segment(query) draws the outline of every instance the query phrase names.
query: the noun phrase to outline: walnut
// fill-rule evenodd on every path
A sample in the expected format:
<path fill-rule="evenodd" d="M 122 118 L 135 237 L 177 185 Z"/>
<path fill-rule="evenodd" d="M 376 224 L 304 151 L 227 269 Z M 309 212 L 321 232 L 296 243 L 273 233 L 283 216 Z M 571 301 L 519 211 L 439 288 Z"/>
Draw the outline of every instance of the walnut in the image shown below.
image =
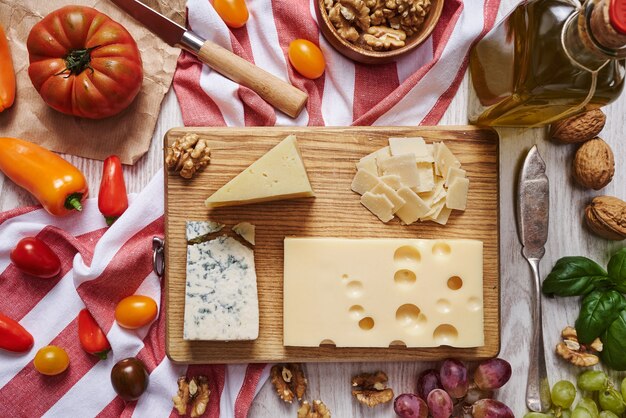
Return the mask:
<path fill-rule="evenodd" d="M 331 414 L 326 405 L 320 400 L 314 400 L 311 405 L 308 401 L 304 401 L 300 407 L 297 412 L 297 418 L 331 418 Z"/>
<path fill-rule="evenodd" d="M 211 393 L 208 386 L 208 380 L 206 376 L 199 376 L 193 377 L 190 381 L 186 376 L 181 376 L 178 380 L 178 392 L 172 399 L 178 414 L 182 416 L 187 414 L 188 406 L 191 406 L 190 417 L 194 418 L 199 417 L 204 414 L 208 405 L 210 394 Z"/>
<path fill-rule="evenodd" d="M 612 240 L 621 240 L 626 239 L 626 203 L 617 197 L 607 196 L 597 196 L 592 201 L 585 209 L 585 220 L 590 230 L 601 237 Z"/>
<path fill-rule="evenodd" d="M 583 187 L 596 190 L 600 190 L 610 183 L 613 177 L 615 170 L 615 164 L 613 152 L 608 144 L 600 138 L 596 138 L 584 143 L 576 152 L 573 162 L 573 176 L 578 183 Z"/>
<path fill-rule="evenodd" d="M 572 143 L 578 143 L 585 142 L 595 137 L 601 132 L 605 125 L 606 121 L 606 115 L 600 109 L 596 109 L 554 122 L 550 128 L 550 136 L 554 141 L 567 144 Z"/>
<path fill-rule="evenodd" d="M 395 397 L 392 389 L 387 387 L 388 376 L 384 372 L 379 371 L 375 373 L 363 373 L 353 377 L 351 383 L 353 388 L 352 395 L 361 403 L 370 407 L 389 402 Z"/>
<path fill-rule="evenodd" d="M 593 352 L 598 352 L 602 350 L 602 343 L 597 337 L 589 347 L 579 343 L 576 331 L 573 327 L 568 326 L 563 330 L 561 334 L 563 341 L 557 344 L 556 349 L 556 353 L 564 359 L 573 364 L 580 367 L 589 367 L 599 363 L 599 357 Z"/>
<path fill-rule="evenodd" d="M 368 29 L 368 33 L 363 35 L 363 42 L 374 50 L 378 51 L 399 48 L 405 45 L 406 34 L 401 30 L 397 30 L 382 26 L 373 26 Z"/>
<path fill-rule="evenodd" d="M 209 164 L 210 158 L 210 150 L 205 139 L 200 139 L 198 135 L 192 133 L 188 133 L 175 141 L 172 145 L 167 148 L 166 153 L 165 162 L 169 170 L 179 172 L 182 178 L 191 179 L 195 173 Z"/>
<path fill-rule="evenodd" d="M 284 401 L 291 404 L 295 396 L 301 402 L 307 387 L 307 380 L 300 364 L 296 363 L 290 363 L 288 364 L 278 364 L 273 366 L 271 370 L 271 381 L 274 386 L 279 397 Z"/>
<path fill-rule="evenodd" d="M 365 31 L 370 27 L 370 18 L 369 14 L 370 10 L 363 0 L 339 0 L 337 3 L 341 5 L 340 12 L 347 21 Z"/>
<path fill-rule="evenodd" d="M 341 13 L 341 6 L 338 2 L 329 12 L 329 18 L 331 22 L 335 27 L 341 37 L 350 42 L 355 42 L 359 38 L 359 34 L 355 28 L 350 25 L 350 24 Z"/>
<path fill-rule="evenodd" d="M 431 0 L 377 0 L 370 8 L 371 11 L 370 18 L 372 25 L 385 25 L 394 29 L 401 30 L 405 32 L 407 36 L 411 36 L 419 31 L 431 7 Z"/>

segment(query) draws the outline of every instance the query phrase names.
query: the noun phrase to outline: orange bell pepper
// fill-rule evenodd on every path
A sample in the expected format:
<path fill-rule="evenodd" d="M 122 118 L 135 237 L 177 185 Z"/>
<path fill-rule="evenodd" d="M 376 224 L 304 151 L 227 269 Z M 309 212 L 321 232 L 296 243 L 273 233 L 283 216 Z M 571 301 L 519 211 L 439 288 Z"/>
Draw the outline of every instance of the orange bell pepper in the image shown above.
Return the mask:
<path fill-rule="evenodd" d="M 56 154 L 40 146 L 30 142 L 14 138 L 0 138 L 0 170 L 9 178 L 18 185 L 24 188 L 34 196 L 51 215 L 62 216 L 69 214 L 73 210 L 82 210 L 81 201 L 88 196 L 88 187 L 85 177 L 78 169 Z"/>
<path fill-rule="evenodd" d="M 12 106 L 15 98 L 16 83 L 12 60 L 7 39 L 2 26 L 0 26 L 0 112 Z"/>

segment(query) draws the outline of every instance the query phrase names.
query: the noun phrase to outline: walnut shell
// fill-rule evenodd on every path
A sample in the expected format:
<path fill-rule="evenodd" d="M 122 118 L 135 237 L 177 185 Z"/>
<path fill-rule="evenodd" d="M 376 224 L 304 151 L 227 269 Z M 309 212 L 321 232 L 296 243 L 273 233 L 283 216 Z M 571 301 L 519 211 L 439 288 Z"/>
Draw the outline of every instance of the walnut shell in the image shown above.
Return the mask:
<path fill-rule="evenodd" d="M 585 208 L 585 219 L 587 224 L 591 231 L 601 237 L 612 240 L 621 240 L 626 239 L 626 203 L 618 198 L 610 196 L 598 196 Z"/>
<path fill-rule="evenodd" d="M 610 183 L 613 177 L 615 169 L 614 156 L 610 146 L 600 138 L 596 138 L 584 143 L 577 151 L 573 163 L 573 175 L 576 181 L 583 187 L 597 190 L 601 189 Z"/>
<path fill-rule="evenodd" d="M 579 143 L 587 141 L 597 136 L 603 130 L 606 120 L 606 115 L 599 109 L 595 109 L 590 111 L 567 118 L 556 122 L 551 125 L 550 136 L 553 140 L 563 143 Z"/>

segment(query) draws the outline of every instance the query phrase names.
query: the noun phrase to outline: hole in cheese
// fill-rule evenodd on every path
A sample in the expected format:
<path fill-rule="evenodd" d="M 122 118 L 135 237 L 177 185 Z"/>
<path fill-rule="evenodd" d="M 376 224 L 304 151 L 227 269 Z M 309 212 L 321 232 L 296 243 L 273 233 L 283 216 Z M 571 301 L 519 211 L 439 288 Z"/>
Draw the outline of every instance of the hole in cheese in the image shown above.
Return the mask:
<path fill-rule="evenodd" d="M 363 295 L 363 286 L 361 282 L 359 281 L 352 281 L 347 284 L 347 288 L 346 292 L 348 297 L 353 298 L 357 298 Z"/>
<path fill-rule="evenodd" d="M 406 343 L 400 340 L 393 340 L 389 345 L 389 347 L 402 347 L 407 348 Z"/>
<path fill-rule="evenodd" d="M 372 317 L 365 317 L 359 321 L 359 327 L 363 330 L 367 331 L 372 329 L 374 327 L 375 323 Z"/>
<path fill-rule="evenodd" d="M 403 265 L 413 265 L 418 264 L 421 260 L 421 255 L 419 251 L 415 247 L 411 246 L 402 246 L 397 249 L 394 254 L 394 262 Z"/>
<path fill-rule="evenodd" d="M 460 290 L 463 285 L 463 280 L 458 276 L 453 276 L 448 279 L 447 284 L 448 288 L 452 290 Z"/>
<path fill-rule="evenodd" d="M 345 280 L 349 278 L 348 274 L 344 274 L 340 277 Z"/>
<path fill-rule="evenodd" d="M 470 297 L 468 300 L 468 309 L 471 311 L 478 311 L 482 309 L 482 304 L 480 298 L 476 297 Z"/>
<path fill-rule="evenodd" d="M 414 332 L 418 332 L 427 321 L 426 317 L 416 305 L 412 304 L 405 304 L 397 308 L 395 318 L 399 325 L 403 327 L 408 328 Z"/>
<path fill-rule="evenodd" d="M 436 344 L 441 345 L 453 345 L 458 337 L 458 333 L 457 329 L 453 326 L 449 324 L 442 324 L 437 327 L 433 333 L 433 337 Z"/>
<path fill-rule="evenodd" d="M 333 340 L 327 339 L 325 339 L 321 341 L 319 345 L 321 347 L 335 347 L 336 345 Z"/>
<path fill-rule="evenodd" d="M 394 275 L 394 280 L 396 284 L 403 285 L 411 285 L 415 283 L 416 281 L 416 275 L 413 271 L 406 269 L 402 269 L 397 271 Z"/>
<path fill-rule="evenodd" d="M 437 300 L 436 305 L 436 309 L 441 313 L 447 313 L 451 312 L 451 305 L 450 301 L 444 298 Z"/>
<path fill-rule="evenodd" d="M 451 249 L 449 245 L 445 243 L 437 243 L 432 247 L 432 251 L 433 255 L 438 256 L 445 256 L 450 255 L 451 251 Z"/>
<path fill-rule="evenodd" d="M 349 308 L 349 313 L 352 318 L 356 320 L 358 320 L 362 318 L 364 314 L 364 309 L 362 306 L 358 305 L 354 305 Z"/>

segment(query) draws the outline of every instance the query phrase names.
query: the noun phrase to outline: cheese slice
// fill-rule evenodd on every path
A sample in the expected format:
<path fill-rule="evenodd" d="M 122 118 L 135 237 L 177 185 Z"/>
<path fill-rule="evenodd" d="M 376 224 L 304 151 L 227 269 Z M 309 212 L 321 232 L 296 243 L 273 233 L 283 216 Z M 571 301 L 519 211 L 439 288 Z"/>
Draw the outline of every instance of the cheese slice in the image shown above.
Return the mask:
<path fill-rule="evenodd" d="M 255 245 L 255 232 L 256 226 L 248 222 L 242 222 L 232 226 L 232 230 L 244 239 L 244 240 L 253 245 Z"/>
<path fill-rule="evenodd" d="M 313 238 L 286 238 L 284 242 L 284 296 L 283 321 L 284 345 L 314 347 L 331 342 L 338 347 L 387 347 L 399 341 L 410 347 L 434 347 L 444 345 L 456 347 L 479 347 L 484 345 L 483 276 L 483 242 L 472 240 L 367 239 Z M 323 307 L 312 314 L 310 301 L 323 301 Z"/>
<path fill-rule="evenodd" d="M 393 219 L 394 215 L 393 211 L 394 207 L 393 203 L 384 195 L 380 194 L 374 194 L 368 191 L 364 193 L 360 200 L 361 204 L 367 208 L 371 212 L 376 216 L 383 222 L 387 222 Z"/>
<path fill-rule="evenodd" d="M 411 188 L 419 186 L 419 177 L 414 155 L 412 154 L 402 154 L 404 155 L 394 156 L 378 160 L 379 169 L 382 170 L 383 175 L 395 175 L 399 176 L 402 183 L 406 186 Z"/>
<path fill-rule="evenodd" d="M 360 169 L 355 176 L 352 182 L 351 187 L 352 190 L 361 195 L 375 187 L 379 182 L 379 180 L 377 176 L 367 171 Z"/>
<path fill-rule="evenodd" d="M 450 209 L 444 206 L 439 213 L 437 217 L 432 219 L 435 222 L 441 225 L 446 225 L 452 212 L 452 209 Z"/>
<path fill-rule="evenodd" d="M 276 200 L 297 198 L 314 196 L 302 158 L 294 135 L 290 135 L 273 148 L 208 198 L 205 202 L 207 207 L 214 207 L 240 205 Z"/>
<path fill-rule="evenodd" d="M 465 210 L 466 208 L 467 199 L 469 187 L 469 179 L 465 178 L 456 178 L 451 184 L 447 191 L 446 202 L 446 206 L 450 209 Z"/>
<path fill-rule="evenodd" d="M 402 184 L 399 176 L 395 175 L 387 175 L 380 177 L 380 181 L 381 181 L 386 184 L 393 189 L 396 190 L 400 189 L 403 185 Z"/>
<path fill-rule="evenodd" d="M 356 165 L 358 171 L 359 170 L 365 171 L 375 176 L 378 176 L 378 169 L 375 158 L 369 158 L 367 159 L 359 161 Z"/>
<path fill-rule="evenodd" d="M 376 194 L 381 194 L 385 196 L 393 205 L 392 211 L 395 213 L 398 209 L 406 203 L 404 199 L 401 198 L 397 192 L 386 184 L 381 181 L 369 192 Z"/>
<path fill-rule="evenodd" d="M 406 201 L 406 202 L 395 214 L 400 218 L 402 222 L 408 225 L 413 223 L 425 216 L 430 211 L 430 207 L 413 191 L 405 186 L 399 189 L 397 192 L 400 197 Z"/>
<path fill-rule="evenodd" d="M 435 159 L 435 163 L 437 170 L 445 180 L 446 176 L 447 177 L 449 169 L 453 167 L 456 168 L 462 167 L 459 161 L 443 142 L 437 144 Z"/>
<path fill-rule="evenodd" d="M 460 168 L 452 167 L 450 167 L 447 173 L 445 182 L 445 186 L 447 187 L 457 178 L 466 178 L 466 171 Z"/>
<path fill-rule="evenodd" d="M 416 192 L 428 192 L 433 190 L 435 186 L 435 180 L 434 176 L 432 163 L 425 162 L 427 163 L 417 163 L 418 179 L 418 185 L 416 188 Z"/>
<path fill-rule="evenodd" d="M 396 156 L 406 154 L 413 154 L 416 158 L 419 156 L 426 156 L 428 152 L 424 139 L 420 137 L 416 137 L 412 138 L 389 138 L 389 143 L 390 151 L 392 156 Z"/>

